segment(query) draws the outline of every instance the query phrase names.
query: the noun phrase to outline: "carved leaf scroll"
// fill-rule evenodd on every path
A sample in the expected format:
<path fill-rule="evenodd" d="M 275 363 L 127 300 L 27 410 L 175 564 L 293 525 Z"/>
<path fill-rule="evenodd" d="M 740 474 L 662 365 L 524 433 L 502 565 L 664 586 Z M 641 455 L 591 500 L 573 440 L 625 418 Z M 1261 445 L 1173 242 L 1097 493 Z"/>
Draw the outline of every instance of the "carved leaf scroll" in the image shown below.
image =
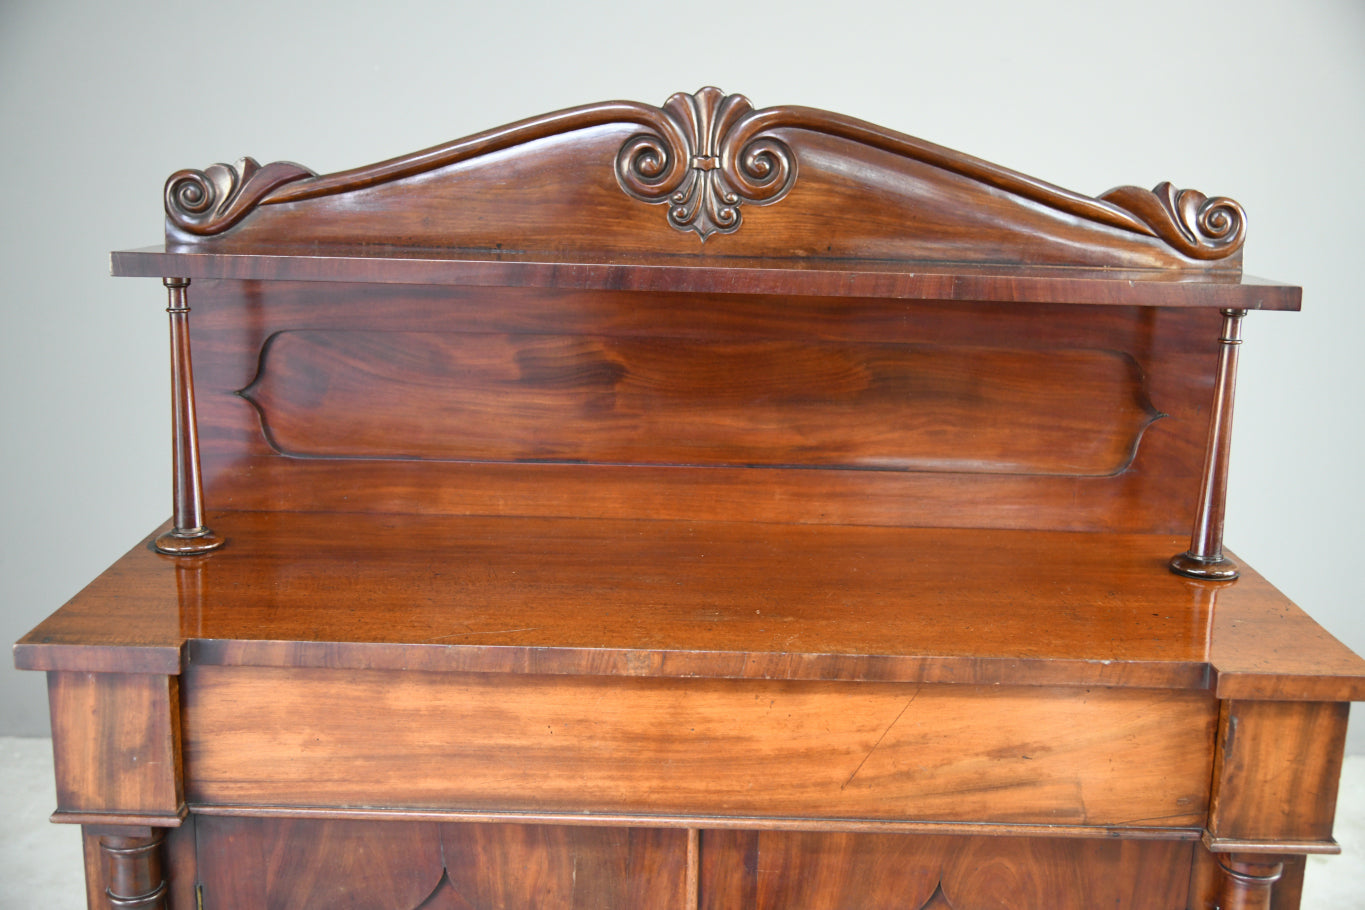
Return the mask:
<path fill-rule="evenodd" d="M 1163 182 L 1150 191 L 1131 186 L 1118 187 L 1098 197 L 1136 215 L 1160 238 L 1186 255 L 1198 259 L 1215 259 L 1224 257 L 1240 249 L 1244 242 L 1246 218 L 1242 206 L 1227 197 L 1210 198 L 1195 190 L 1175 188 L 1170 182 Z"/>
<path fill-rule="evenodd" d="M 274 190 L 286 184 L 303 178 L 317 176 L 313 171 L 291 162 L 274 162 L 263 167 L 252 157 L 244 157 L 234 165 L 219 163 L 202 170 L 181 170 L 170 176 L 165 185 L 165 209 L 169 220 L 182 229 L 196 235 L 210 235 L 226 230 L 241 220 Z"/>
<path fill-rule="evenodd" d="M 756 137 L 745 127 L 753 112 L 752 104 L 743 95 L 728 95 L 712 86 L 691 95 L 675 93 L 662 108 L 677 125 L 677 131 L 687 142 L 681 147 L 671 146 L 663 136 L 645 131 L 632 137 L 622 146 L 616 160 L 616 173 L 622 189 L 635 198 L 652 203 L 668 201 L 668 223 L 680 230 L 694 230 L 704 242 L 712 233 L 731 233 L 741 225 L 740 207 L 744 202 L 761 205 L 776 202 L 786 194 L 796 180 L 796 159 L 788 145 L 775 137 Z M 675 161 L 687 161 L 684 171 L 669 165 Z"/>
<path fill-rule="evenodd" d="M 1211 197 L 1164 182 L 1150 191 L 1130 186 L 1119 187 L 1097 198 L 1087 197 L 962 153 L 839 114 L 802 107 L 776 107 L 755 111 L 747 98 L 708 86 L 694 95 L 674 94 L 662 108 L 689 142 L 683 148 L 671 147 L 662 136 L 642 132 L 623 144 L 616 162 L 617 177 L 625 192 L 646 202 L 669 202 L 668 222 L 680 230 L 695 230 L 703 240 L 712 233 L 729 233 L 739 228 L 741 203 L 768 204 L 781 200 L 796 182 L 797 160 L 790 147 L 768 131 L 783 128 L 797 128 L 848 140 L 919 161 L 1091 221 L 1158 238 L 1192 259 L 1213 260 L 1225 258 L 1239 251 L 1245 239 L 1245 215 L 1239 203 L 1225 197 Z M 691 167 L 679 177 L 676 162 L 687 161 Z"/>
<path fill-rule="evenodd" d="M 531 118 L 383 162 L 323 176 L 286 161 L 261 166 L 252 159 L 174 173 L 166 184 L 165 203 L 169 226 L 199 238 L 224 233 L 259 208 L 366 190 L 553 137 L 604 126 L 633 125 L 640 129 L 621 144 L 612 165 L 620 188 L 633 199 L 667 206 L 666 222 L 679 231 L 696 233 L 702 239 L 734 232 L 742 225 L 742 205 L 769 205 L 784 199 L 797 183 L 798 169 L 795 134 L 803 132 L 847 141 L 850 156 L 868 148 L 1006 193 L 1085 224 L 1157 240 L 1190 260 L 1212 261 L 1233 259 L 1245 240 L 1245 214 L 1236 202 L 1163 183 L 1151 190 L 1121 186 L 1098 197 L 1082 195 L 972 156 L 841 114 L 796 105 L 755 109 L 745 97 L 707 86 L 693 94 L 675 93 L 661 108 L 635 102 L 611 101 L 571 108 Z M 1086 241 L 1101 246 L 1112 242 L 1099 232 Z M 606 162 L 582 161 L 582 168 L 597 168 Z"/>

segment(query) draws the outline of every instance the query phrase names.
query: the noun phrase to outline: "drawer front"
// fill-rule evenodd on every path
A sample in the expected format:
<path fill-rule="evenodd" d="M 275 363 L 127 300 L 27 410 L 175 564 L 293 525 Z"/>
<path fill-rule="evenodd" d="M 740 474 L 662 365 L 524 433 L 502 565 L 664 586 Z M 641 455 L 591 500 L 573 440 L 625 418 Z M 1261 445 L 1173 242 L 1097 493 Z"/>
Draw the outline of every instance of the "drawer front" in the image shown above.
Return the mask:
<path fill-rule="evenodd" d="M 183 678 L 183 732 L 187 800 L 196 806 L 359 807 L 440 811 L 614 814 L 1144 827 L 1200 827 L 1207 809 L 1216 708 L 1209 694 L 1149 690 L 535 676 L 195 666 Z"/>

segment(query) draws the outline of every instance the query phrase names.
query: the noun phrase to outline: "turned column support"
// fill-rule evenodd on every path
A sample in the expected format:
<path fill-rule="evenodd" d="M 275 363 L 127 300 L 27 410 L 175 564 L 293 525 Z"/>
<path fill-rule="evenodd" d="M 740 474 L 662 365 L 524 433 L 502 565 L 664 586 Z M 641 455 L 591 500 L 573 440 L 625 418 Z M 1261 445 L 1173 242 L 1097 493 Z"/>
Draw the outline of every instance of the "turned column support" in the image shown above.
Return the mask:
<path fill-rule="evenodd" d="M 163 832 L 155 827 L 134 833 L 124 834 L 105 833 L 99 839 L 99 844 L 105 884 L 105 899 L 110 910 L 167 910 L 167 883 L 163 875 L 162 854 Z"/>
<path fill-rule="evenodd" d="M 1188 550 L 1172 558 L 1169 565 L 1172 572 L 1194 578 L 1219 581 L 1235 579 L 1240 574 L 1236 563 L 1224 556 L 1222 548 L 1233 412 L 1239 349 L 1242 342 L 1242 320 L 1247 311 L 1239 309 L 1224 309 L 1219 354 L 1200 491 Z"/>
<path fill-rule="evenodd" d="M 173 486 L 173 528 L 156 539 L 155 546 L 158 551 L 172 555 L 189 555 L 210 551 L 221 546 L 224 540 L 216 535 L 205 524 L 198 443 L 188 317 L 190 310 L 187 300 L 188 278 L 164 278 L 163 283 L 168 290 L 168 311 L 170 324 L 172 408 Z"/>
<path fill-rule="evenodd" d="M 1220 880 L 1218 892 L 1218 910 L 1271 910 L 1271 902 L 1274 886 L 1283 873 L 1283 863 L 1272 857 L 1249 855 L 1229 854 L 1218 857 Z"/>

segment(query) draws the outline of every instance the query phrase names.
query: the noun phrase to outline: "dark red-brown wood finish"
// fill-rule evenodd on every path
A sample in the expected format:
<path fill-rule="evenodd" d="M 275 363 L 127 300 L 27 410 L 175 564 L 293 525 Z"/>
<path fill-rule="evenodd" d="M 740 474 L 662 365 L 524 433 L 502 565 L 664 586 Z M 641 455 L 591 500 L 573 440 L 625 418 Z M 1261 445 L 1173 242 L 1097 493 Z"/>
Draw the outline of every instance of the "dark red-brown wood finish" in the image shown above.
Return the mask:
<path fill-rule="evenodd" d="M 16 664 L 49 673 L 60 820 L 84 824 L 91 906 L 239 908 L 309 907 L 1070 908 L 1295 910 L 1307 854 L 1335 851 L 1331 831 L 1348 701 L 1365 699 L 1365 664 L 1221 545 L 1237 349 L 1247 313 L 1299 308 L 1300 289 L 1241 275 L 1245 215 L 1234 201 L 1165 185 L 1087 196 L 843 115 L 797 107 L 753 108 L 745 98 L 706 88 L 654 106 L 619 101 L 568 109 L 338 175 L 251 160 L 176 173 L 167 181 L 165 244 L 113 254 L 114 274 L 163 278 L 172 293 L 174 517 L 16 646 Z"/>
<path fill-rule="evenodd" d="M 193 373 L 188 322 L 189 310 L 185 292 L 190 280 L 178 277 L 163 279 L 170 299 L 167 311 L 170 317 L 171 349 L 172 445 L 174 484 L 172 529 L 156 540 L 157 549 L 170 555 L 191 555 L 210 551 L 222 545 L 222 540 L 205 525 Z"/>
<path fill-rule="evenodd" d="M 1239 270 L 1246 218 L 1236 202 L 1162 184 L 1150 192 L 1125 185 L 1093 199 L 949 149 L 838 114 L 794 106 L 754 110 L 746 98 L 707 87 L 692 95 L 676 94 L 661 107 L 613 101 L 552 113 L 382 163 L 323 177 L 290 162 L 259 166 L 254 160 L 175 173 L 166 184 L 167 243 L 207 250 L 256 252 L 283 244 L 373 244 L 409 248 L 635 253 L 695 253 L 699 241 L 712 240 L 712 254 L 1035 265 Z M 655 229 L 662 214 L 672 231 Z M 622 205 L 622 193 L 643 204 Z"/>

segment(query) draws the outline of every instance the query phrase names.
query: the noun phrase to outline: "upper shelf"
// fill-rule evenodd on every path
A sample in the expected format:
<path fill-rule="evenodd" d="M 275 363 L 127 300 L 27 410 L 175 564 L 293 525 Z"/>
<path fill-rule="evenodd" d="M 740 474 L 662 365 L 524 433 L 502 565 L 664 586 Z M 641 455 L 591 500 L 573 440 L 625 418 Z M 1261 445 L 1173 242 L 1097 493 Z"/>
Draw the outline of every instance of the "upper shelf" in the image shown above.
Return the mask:
<path fill-rule="evenodd" d="M 768 295 L 1144 306 L 1209 307 L 1255 310 L 1299 310 L 1302 288 L 1239 274 L 1086 268 L 974 266 L 858 260 L 733 258 L 667 255 L 611 255 L 595 259 L 530 253 L 420 250 L 372 247 L 276 248 L 267 253 L 199 251 L 191 247 L 171 245 L 112 252 L 111 271 L 114 276 L 319 281 L 666 292 L 763 294 Z"/>
<path fill-rule="evenodd" d="M 1237 202 L 1163 184 L 1150 191 L 1125 185 L 1093 199 L 958 152 L 842 115 L 801 107 L 753 108 L 746 98 L 709 88 L 673 96 L 662 107 L 610 101 L 543 115 L 378 164 L 324 176 L 285 161 L 261 166 L 251 159 L 175 173 L 166 183 L 166 246 L 114 254 L 115 275 L 357 281 L 742 293 L 1211 306 L 1274 309 L 1297 309 L 1299 289 L 1241 278 L 1245 215 Z"/>

